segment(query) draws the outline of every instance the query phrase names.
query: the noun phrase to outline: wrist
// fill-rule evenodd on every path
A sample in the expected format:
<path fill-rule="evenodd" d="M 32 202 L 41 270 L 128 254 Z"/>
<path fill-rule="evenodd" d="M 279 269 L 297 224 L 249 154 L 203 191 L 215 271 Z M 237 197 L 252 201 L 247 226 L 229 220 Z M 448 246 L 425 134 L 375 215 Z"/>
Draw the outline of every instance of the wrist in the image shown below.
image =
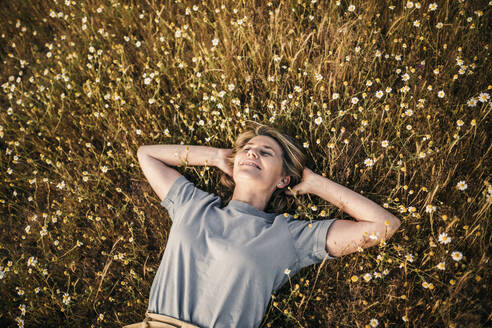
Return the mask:
<path fill-rule="evenodd" d="M 308 180 L 307 181 L 307 191 L 308 193 L 317 195 L 317 193 L 316 186 L 319 185 L 321 177 L 322 179 L 323 177 L 322 176 L 314 172 L 312 172 L 309 176 Z"/>

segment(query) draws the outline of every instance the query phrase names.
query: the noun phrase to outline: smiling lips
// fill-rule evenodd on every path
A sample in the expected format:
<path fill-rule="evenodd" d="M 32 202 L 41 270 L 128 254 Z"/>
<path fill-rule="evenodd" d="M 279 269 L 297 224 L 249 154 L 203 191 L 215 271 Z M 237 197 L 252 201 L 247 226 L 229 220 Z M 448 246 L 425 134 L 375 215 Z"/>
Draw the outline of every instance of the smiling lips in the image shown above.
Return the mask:
<path fill-rule="evenodd" d="M 259 169 L 260 170 L 262 169 L 255 163 L 251 161 L 245 161 L 240 165 L 246 165 L 255 167 Z"/>

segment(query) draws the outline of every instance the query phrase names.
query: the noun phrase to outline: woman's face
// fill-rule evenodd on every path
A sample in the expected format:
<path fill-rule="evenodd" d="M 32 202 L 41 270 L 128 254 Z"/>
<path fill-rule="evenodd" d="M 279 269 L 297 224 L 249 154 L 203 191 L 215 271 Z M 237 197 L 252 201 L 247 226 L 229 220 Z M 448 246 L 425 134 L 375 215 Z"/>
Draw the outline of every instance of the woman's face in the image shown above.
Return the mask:
<path fill-rule="evenodd" d="M 290 176 L 286 179 L 282 180 L 282 171 L 283 157 L 282 150 L 277 142 L 273 138 L 266 136 L 255 136 L 247 142 L 235 156 L 233 172 L 233 177 L 236 185 L 240 182 L 256 185 L 261 190 L 269 189 L 274 185 L 278 188 L 284 188 L 290 181 Z M 266 188 L 261 188 L 262 185 Z"/>

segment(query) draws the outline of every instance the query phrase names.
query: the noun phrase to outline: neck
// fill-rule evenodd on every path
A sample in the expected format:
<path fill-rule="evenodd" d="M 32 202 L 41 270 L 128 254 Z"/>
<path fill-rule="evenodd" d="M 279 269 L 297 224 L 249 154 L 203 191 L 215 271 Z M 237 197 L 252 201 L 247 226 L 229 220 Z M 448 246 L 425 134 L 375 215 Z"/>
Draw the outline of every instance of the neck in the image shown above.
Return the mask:
<path fill-rule="evenodd" d="M 259 192 L 251 192 L 251 190 L 245 191 L 247 190 L 241 190 L 237 187 L 236 187 L 232 196 L 231 200 L 235 200 L 243 202 L 248 204 L 262 211 L 266 208 L 266 204 L 267 205 L 272 193 L 267 194 Z"/>

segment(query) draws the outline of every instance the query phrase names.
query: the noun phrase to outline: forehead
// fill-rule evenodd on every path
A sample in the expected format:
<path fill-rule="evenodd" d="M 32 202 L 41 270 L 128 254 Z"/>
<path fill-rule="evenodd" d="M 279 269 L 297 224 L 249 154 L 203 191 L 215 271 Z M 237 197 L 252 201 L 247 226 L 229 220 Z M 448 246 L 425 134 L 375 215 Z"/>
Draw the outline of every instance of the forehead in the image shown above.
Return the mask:
<path fill-rule="evenodd" d="M 256 136 L 252 138 L 245 144 L 252 144 L 258 146 L 262 146 L 268 149 L 272 149 L 276 154 L 281 154 L 282 152 L 281 148 L 277 141 L 274 139 L 268 136 Z"/>

